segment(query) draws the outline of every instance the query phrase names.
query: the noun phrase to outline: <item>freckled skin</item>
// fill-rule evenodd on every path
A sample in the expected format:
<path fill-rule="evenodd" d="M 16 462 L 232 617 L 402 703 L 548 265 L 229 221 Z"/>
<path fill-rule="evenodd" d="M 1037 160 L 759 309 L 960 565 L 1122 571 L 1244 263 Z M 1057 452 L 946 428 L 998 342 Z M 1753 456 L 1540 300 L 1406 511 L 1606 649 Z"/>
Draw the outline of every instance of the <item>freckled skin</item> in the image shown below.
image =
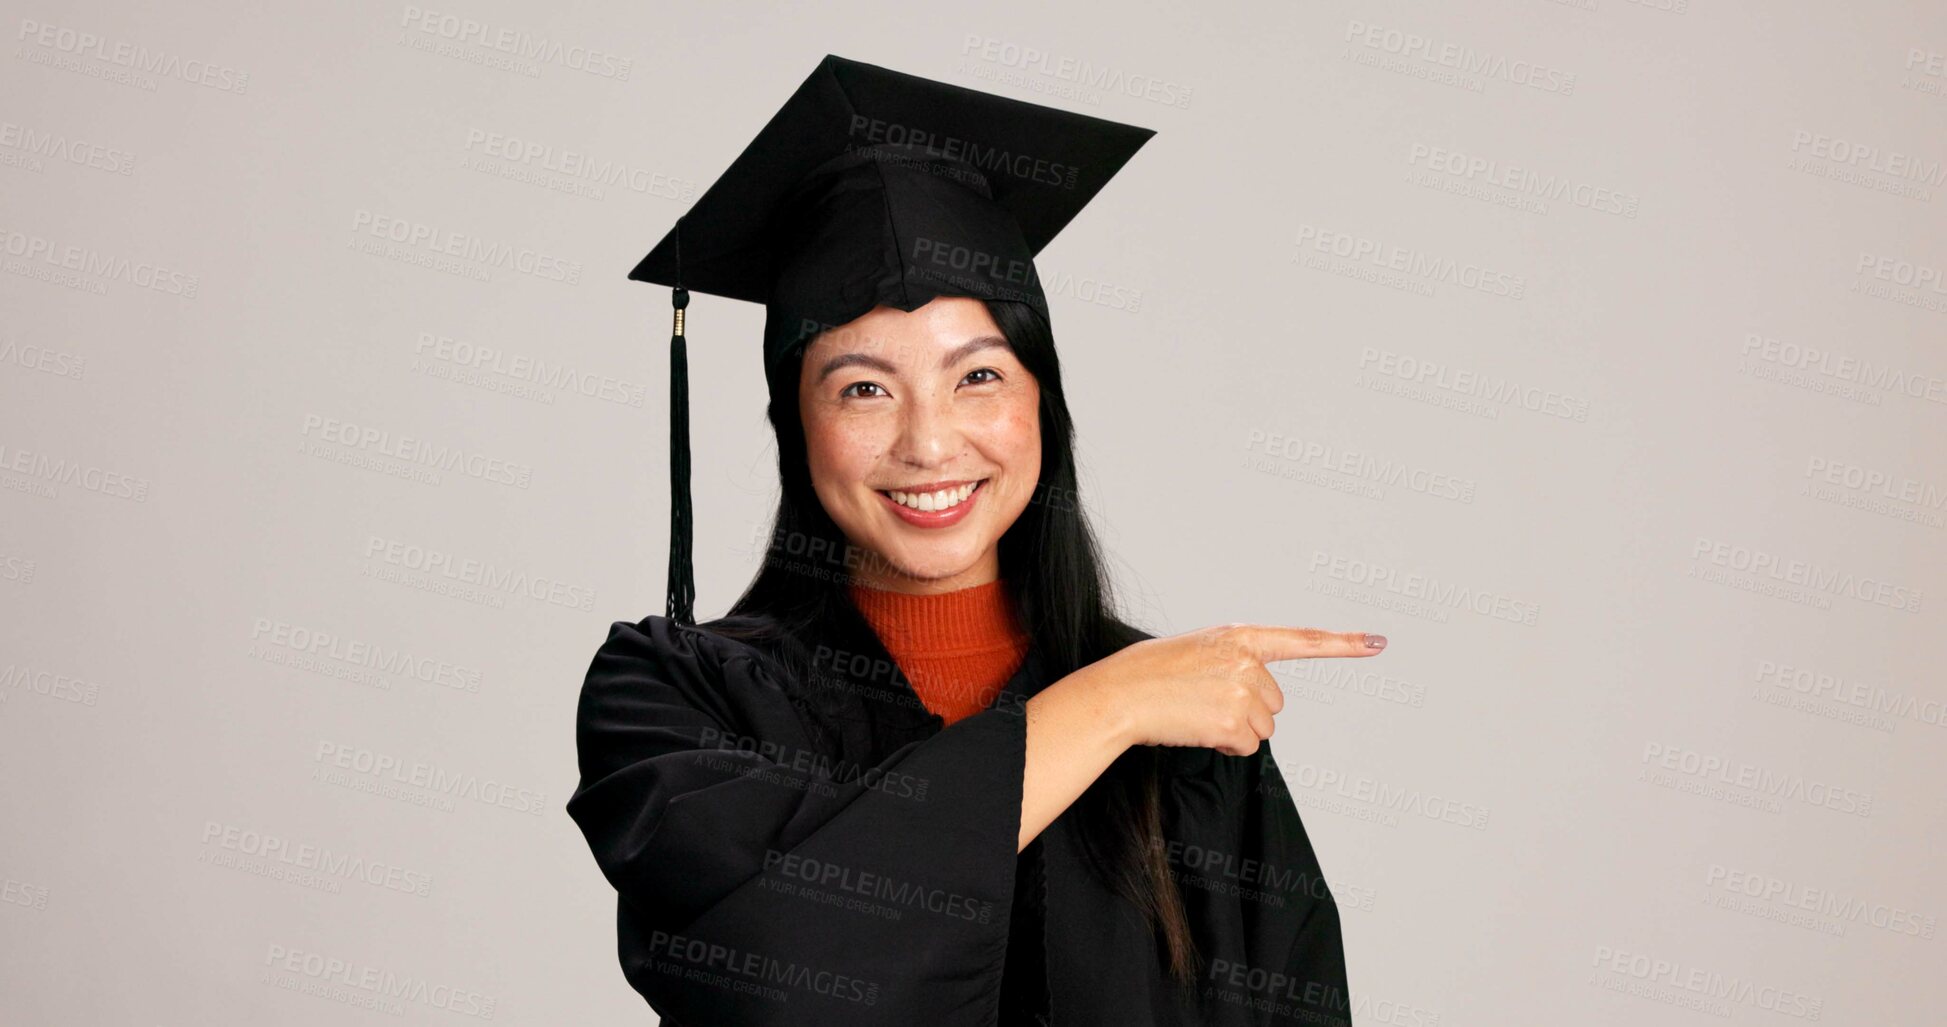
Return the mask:
<path fill-rule="evenodd" d="M 802 365 L 799 399 L 811 478 L 820 502 L 850 542 L 877 557 L 860 561 L 856 578 L 867 586 L 913 593 L 944 592 L 993 581 L 999 577 L 998 541 L 1030 501 L 1040 472 L 1039 385 L 1005 343 L 974 349 L 942 368 L 941 360 L 972 339 L 1002 334 L 982 303 L 967 297 L 940 297 L 911 312 L 881 305 L 844 326 L 824 332 L 809 344 Z M 945 528 L 920 528 L 903 521 L 877 490 L 941 481 L 969 481 L 985 478 L 968 516 Z M 820 376 L 828 361 L 848 353 L 877 358 L 889 367 L 852 363 Z"/>

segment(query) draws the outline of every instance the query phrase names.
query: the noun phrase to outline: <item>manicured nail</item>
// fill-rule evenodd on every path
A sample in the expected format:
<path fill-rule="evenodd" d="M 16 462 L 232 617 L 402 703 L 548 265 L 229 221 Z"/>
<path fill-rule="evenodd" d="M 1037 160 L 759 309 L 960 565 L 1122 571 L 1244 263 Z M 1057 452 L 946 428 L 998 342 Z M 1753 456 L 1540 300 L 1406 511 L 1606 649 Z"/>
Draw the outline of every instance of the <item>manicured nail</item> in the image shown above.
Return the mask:
<path fill-rule="evenodd" d="M 1383 649 L 1387 641 L 1385 636 L 1376 634 L 1365 634 L 1366 647 L 1374 649 Z"/>

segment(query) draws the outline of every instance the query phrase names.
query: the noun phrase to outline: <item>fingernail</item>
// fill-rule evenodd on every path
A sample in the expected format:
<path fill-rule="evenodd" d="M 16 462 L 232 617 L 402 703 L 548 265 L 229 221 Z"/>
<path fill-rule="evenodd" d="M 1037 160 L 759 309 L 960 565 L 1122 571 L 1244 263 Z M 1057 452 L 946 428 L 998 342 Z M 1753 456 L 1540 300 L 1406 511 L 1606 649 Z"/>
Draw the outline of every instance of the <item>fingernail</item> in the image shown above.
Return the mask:
<path fill-rule="evenodd" d="M 1385 636 L 1376 634 L 1367 634 L 1365 637 L 1367 647 L 1375 649 L 1383 649 L 1387 642 Z"/>

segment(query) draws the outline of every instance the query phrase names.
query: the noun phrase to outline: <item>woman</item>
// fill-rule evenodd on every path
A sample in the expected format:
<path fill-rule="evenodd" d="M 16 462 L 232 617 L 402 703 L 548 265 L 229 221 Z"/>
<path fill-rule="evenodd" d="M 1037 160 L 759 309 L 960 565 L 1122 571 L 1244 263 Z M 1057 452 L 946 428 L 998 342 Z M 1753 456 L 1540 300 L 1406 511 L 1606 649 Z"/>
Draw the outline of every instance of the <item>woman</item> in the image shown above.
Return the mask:
<path fill-rule="evenodd" d="M 760 203 L 802 212 L 791 230 L 766 217 L 759 237 L 785 233 L 767 273 L 767 377 L 782 487 L 771 544 L 758 575 L 724 618 L 692 625 L 677 615 L 614 623 L 588 670 L 577 715 L 582 781 L 567 806 L 619 897 L 617 928 L 624 974 L 669 1024 L 1240 1024 L 1350 1022 L 1338 911 L 1267 745 L 1283 698 L 1264 661 L 1377 653 L 1382 637 L 1242 624 L 1156 639 L 1117 620 L 1078 497 L 1069 418 L 1044 299 L 1031 275 L 1002 291 L 912 274 L 912 249 L 887 249 L 843 233 L 884 228 L 905 247 L 929 212 L 949 211 L 933 228 L 1019 261 L 1047 242 L 1013 226 L 1032 219 L 957 159 L 958 196 L 923 154 L 879 150 L 866 158 L 828 158 L 791 177 L 819 183 Z M 831 96 L 914 95 L 925 81 L 829 57 L 772 125 L 791 124 Z M 898 274 L 829 278 L 843 259 L 892 253 Z M 950 102 L 1032 107 L 963 90 L 923 96 L 932 111 Z M 707 271 L 692 241 L 687 276 L 739 294 Z M 736 202 L 720 181 L 689 216 Z M 741 159 L 777 169 L 763 137 Z M 826 303 L 863 279 L 881 292 Z"/>

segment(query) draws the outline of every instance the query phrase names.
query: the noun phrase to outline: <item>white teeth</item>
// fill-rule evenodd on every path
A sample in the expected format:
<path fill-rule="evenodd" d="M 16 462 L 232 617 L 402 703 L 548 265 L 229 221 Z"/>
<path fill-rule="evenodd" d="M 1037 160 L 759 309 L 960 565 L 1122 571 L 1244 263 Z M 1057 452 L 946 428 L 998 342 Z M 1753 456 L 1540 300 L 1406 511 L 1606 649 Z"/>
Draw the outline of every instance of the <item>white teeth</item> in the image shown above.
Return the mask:
<path fill-rule="evenodd" d="M 956 506 L 970 496 L 978 482 L 974 482 L 954 488 L 928 493 L 914 493 L 891 490 L 886 492 L 895 502 L 924 512 L 936 512 Z"/>

